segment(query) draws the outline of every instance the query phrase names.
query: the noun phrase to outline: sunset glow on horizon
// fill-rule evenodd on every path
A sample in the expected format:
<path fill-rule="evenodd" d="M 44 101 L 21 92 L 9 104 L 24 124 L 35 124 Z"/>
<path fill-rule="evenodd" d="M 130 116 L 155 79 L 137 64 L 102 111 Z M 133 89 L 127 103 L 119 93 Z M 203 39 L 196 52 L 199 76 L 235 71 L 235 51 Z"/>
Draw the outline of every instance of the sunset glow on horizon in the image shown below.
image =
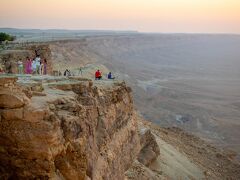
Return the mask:
<path fill-rule="evenodd" d="M 44 29 L 94 29 L 98 30 L 102 29 L 107 30 L 137 30 L 143 32 L 174 32 L 197 33 L 240 33 L 240 0 L 87 0 L 40 0 L 1 0 L 0 27 L 31 28 Z"/>

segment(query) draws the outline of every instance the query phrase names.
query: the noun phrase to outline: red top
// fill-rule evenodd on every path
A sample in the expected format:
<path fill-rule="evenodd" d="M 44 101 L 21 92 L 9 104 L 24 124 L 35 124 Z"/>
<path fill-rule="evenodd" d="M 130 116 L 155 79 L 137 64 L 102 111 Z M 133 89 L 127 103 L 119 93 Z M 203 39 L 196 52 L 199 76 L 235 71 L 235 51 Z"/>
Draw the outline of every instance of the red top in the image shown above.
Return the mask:
<path fill-rule="evenodd" d="M 97 78 L 101 77 L 101 72 L 100 71 L 96 71 L 95 76 Z"/>

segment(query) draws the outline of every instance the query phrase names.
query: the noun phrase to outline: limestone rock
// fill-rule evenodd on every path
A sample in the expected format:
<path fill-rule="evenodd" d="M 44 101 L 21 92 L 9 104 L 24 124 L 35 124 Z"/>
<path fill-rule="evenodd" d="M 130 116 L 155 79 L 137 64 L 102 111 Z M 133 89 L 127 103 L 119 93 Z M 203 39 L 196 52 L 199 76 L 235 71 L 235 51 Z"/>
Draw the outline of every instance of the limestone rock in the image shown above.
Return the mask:
<path fill-rule="evenodd" d="M 138 156 L 138 161 L 142 163 L 144 165 L 148 167 L 160 154 L 160 150 L 155 138 L 153 134 L 152 134 L 150 129 L 147 129 L 143 127 L 140 127 L 140 134 L 141 138 L 140 141 L 141 147 L 142 147 L 140 152 Z"/>
<path fill-rule="evenodd" d="M 1 115 L 4 119 L 13 120 L 22 120 L 23 118 L 23 108 L 17 108 L 13 109 L 6 109 L 0 110 L 1 114 Z"/>
<path fill-rule="evenodd" d="M 92 179 L 96 180 L 109 179 L 124 179 L 124 172 L 129 168 L 136 157 L 140 149 L 140 143 L 137 124 L 131 96 L 127 87 L 123 84 L 119 84 L 106 88 L 102 86 L 97 87 L 90 81 L 73 79 L 68 80 L 64 79 L 52 84 L 43 80 L 45 89 L 41 92 L 46 96 L 32 96 L 33 92 L 26 83 L 27 88 L 19 87 L 16 85 L 1 86 L 0 90 L 1 100 L 0 153 L 0 179 Z M 15 101 L 8 102 L 10 98 Z M 25 93 L 29 95 L 27 99 Z"/>
<path fill-rule="evenodd" d="M 24 100 L 22 98 L 17 96 L 18 95 L 8 94 L 0 94 L 0 108 L 19 108 L 24 106 Z"/>

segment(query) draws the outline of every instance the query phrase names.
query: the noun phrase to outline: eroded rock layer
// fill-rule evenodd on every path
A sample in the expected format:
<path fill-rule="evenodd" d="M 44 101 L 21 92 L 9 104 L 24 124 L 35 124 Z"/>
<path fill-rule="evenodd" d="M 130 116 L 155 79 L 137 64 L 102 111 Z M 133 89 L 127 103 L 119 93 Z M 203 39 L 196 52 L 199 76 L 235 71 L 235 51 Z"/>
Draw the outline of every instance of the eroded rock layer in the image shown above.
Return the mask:
<path fill-rule="evenodd" d="M 97 85 L 90 81 L 74 79 L 45 80 L 19 85 L 16 77 L 0 77 L 0 109 L 1 113 L 0 134 L 0 179 L 16 178 L 21 179 L 31 179 L 35 178 L 46 179 L 123 179 L 125 171 L 129 168 L 139 151 L 140 147 L 140 142 L 137 130 L 137 124 L 133 108 L 132 98 L 130 94 L 130 89 L 123 83 L 119 83 L 104 87 L 100 84 Z M 42 88 L 37 88 L 40 83 Z"/>

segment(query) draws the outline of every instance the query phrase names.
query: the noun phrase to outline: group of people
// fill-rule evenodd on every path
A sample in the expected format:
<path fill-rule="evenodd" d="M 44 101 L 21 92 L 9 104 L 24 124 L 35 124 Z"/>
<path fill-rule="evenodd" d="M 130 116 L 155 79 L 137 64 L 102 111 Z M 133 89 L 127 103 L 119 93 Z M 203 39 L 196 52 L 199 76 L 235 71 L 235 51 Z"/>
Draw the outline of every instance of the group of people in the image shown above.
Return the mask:
<path fill-rule="evenodd" d="M 95 80 L 101 80 L 102 78 L 102 74 L 100 70 L 97 70 L 95 73 Z M 107 76 L 108 79 L 115 79 L 115 77 L 113 77 L 111 72 L 109 72 Z"/>
<path fill-rule="evenodd" d="M 28 57 L 26 58 L 25 69 L 25 73 L 28 74 L 29 74 L 46 75 L 47 73 L 47 60 L 45 59 L 41 59 L 39 55 L 38 55 L 33 59 L 32 59 Z M 24 74 L 23 68 L 24 70 L 24 65 L 21 59 L 17 62 L 18 66 L 18 74 Z"/>

